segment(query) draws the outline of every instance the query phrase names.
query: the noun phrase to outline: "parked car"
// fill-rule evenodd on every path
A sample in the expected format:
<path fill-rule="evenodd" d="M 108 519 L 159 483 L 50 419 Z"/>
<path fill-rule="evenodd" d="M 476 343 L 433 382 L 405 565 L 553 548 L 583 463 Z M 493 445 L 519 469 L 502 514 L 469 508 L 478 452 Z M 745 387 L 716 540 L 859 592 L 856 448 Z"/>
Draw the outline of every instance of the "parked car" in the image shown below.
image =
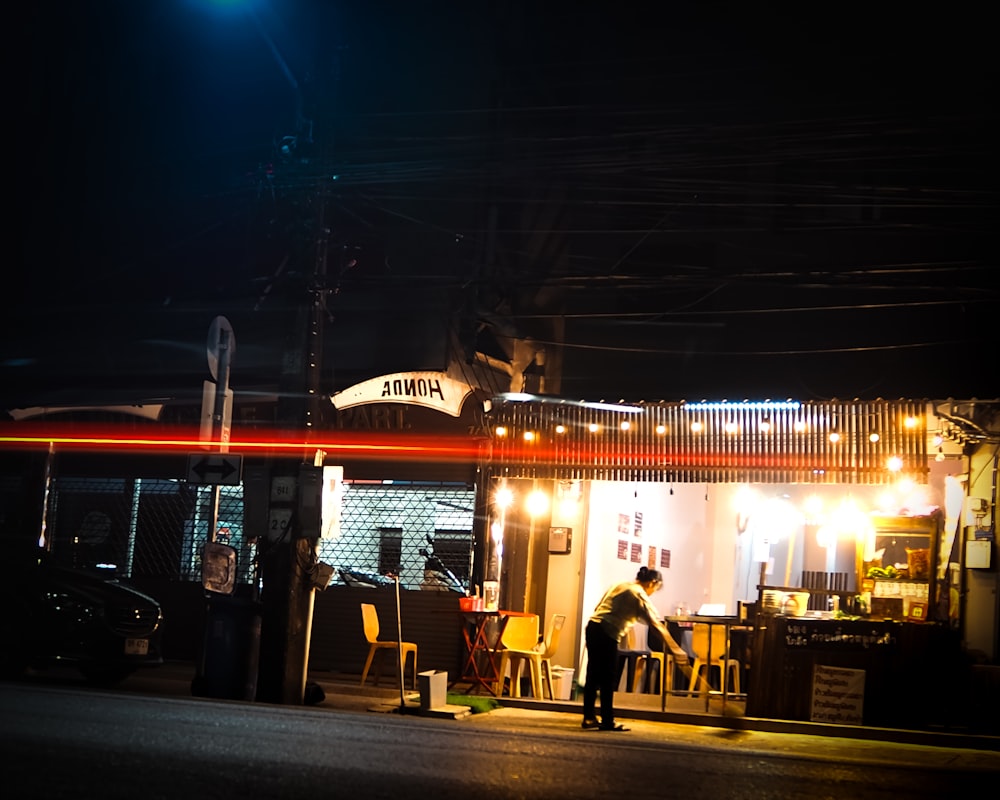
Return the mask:
<path fill-rule="evenodd" d="M 8 554 L 6 574 L 0 586 L 0 675 L 7 678 L 22 676 L 28 669 L 43 670 L 58 665 L 73 665 L 92 683 L 110 685 L 120 682 L 139 668 L 161 664 L 160 635 L 162 612 L 158 602 L 120 580 L 112 568 L 75 569 L 57 563 L 43 549 L 35 548 L 30 553 Z"/>

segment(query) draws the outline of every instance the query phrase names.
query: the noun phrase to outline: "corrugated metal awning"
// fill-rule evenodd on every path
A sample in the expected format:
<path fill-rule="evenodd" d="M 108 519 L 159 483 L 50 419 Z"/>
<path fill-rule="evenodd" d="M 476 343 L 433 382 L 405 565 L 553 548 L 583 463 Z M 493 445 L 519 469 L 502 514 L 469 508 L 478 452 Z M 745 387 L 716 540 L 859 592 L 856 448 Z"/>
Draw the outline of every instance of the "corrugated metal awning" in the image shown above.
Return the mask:
<path fill-rule="evenodd" d="M 928 473 L 928 416 L 932 411 L 927 401 L 731 402 L 707 403 L 671 402 L 628 404 L 589 403 L 532 396 L 497 396 L 486 418 L 491 431 L 488 458 L 493 476 L 571 480 L 609 480 L 632 481 L 887 484 L 905 477 L 925 484 Z"/>

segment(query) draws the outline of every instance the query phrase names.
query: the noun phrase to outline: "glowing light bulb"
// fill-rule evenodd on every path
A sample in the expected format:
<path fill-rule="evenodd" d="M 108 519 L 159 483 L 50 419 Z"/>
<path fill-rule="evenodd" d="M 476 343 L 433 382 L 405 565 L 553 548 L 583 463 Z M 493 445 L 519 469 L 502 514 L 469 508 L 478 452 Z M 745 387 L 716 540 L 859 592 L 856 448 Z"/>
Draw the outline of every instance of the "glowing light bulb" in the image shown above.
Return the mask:
<path fill-rule="evenodd" d="M 533 490 L 526 500 L 526 506 L 528 511 L 531 516 L 538 516 L 546 512 L 549 506 L 549 499 L 547 494 L 540 490 Z"/>

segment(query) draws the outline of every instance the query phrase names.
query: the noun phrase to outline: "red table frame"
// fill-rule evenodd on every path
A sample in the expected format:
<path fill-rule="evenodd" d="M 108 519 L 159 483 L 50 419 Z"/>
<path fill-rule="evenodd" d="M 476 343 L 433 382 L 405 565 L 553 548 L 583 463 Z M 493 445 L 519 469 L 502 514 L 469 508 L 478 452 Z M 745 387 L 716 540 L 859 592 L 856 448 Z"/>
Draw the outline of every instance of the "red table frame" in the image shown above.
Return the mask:
<path fill-rule="evenodd" d="M 470 692 L 472 687 L 481 686 L 495 696 L 502 694 L 502 678 L 498 670 L 497 656 L 501 647 L 501 639 L 509 617 L 516 612 L 500 611 L 474 611 L 472 612 L 460 612 L 464 619 L 462 629 L 466 652 L 461 674 L 451 685 L 470 683 Z M 487 633 L 487 625 L 492 620 L 497 620 L 498 624 L 495 639 L 491 642 Z"/>

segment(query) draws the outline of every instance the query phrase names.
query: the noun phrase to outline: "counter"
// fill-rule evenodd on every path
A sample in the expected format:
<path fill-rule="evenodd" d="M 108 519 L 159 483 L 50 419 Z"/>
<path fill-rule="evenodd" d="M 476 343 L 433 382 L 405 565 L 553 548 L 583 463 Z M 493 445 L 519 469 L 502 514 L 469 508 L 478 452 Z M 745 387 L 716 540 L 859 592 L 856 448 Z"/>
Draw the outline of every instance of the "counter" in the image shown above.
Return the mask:
<path fill-rule="evenodd" d="M 759 616 L 754 636 L 746 714 L 754 717 L 896 727 L 901 725 L 923 727 L 955 715 L 956 688 L 961 686 L 966 665 L 961 653 L 958 633 L 943 625 L 868 619 L 827 619 L 778 616 Z"/>

